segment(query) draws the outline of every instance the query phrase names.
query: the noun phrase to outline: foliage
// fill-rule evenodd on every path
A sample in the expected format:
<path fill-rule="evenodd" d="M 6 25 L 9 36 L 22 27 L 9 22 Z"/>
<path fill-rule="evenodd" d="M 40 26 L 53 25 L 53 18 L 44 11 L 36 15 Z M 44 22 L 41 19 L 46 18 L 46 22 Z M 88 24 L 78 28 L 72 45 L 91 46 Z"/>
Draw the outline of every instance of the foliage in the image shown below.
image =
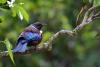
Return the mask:
<path fill-rule="evenodd" d="M 6 38 L 4 42 L 6 46 L 10 57 L 13 63 L 14 63 L 13 54 L 11 48 L 12 50 L 12 47 L 8 39 Z"/>

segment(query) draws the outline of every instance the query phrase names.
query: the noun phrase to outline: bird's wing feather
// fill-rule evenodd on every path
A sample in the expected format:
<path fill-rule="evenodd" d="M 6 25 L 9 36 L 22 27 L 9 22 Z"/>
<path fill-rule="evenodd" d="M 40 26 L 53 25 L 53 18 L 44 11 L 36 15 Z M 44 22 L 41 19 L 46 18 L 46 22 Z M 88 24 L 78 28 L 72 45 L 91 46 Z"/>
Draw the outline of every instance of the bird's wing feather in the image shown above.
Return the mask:
<path fill-rule="evenodd" d="M 24 32 L 22 36 L 24 38 L 26 38 L 24 39 L 28 41 L 33 40 L 33 41 L 36 40 L 34 41 L 39 40 L 41 39 L 41 37 L 40 33 L 32 32 Z"/>

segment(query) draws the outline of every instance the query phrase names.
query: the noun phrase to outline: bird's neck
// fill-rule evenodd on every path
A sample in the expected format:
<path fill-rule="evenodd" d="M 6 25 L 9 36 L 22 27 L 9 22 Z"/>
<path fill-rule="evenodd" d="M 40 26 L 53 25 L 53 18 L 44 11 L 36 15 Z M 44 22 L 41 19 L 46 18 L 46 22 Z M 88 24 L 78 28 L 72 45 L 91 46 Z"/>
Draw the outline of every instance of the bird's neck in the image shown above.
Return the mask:
<path fill-rule="evenodd" d="M 42 31 L 41 31 L 34 26 L 32 25 L 31 25 L 24 30 L 25 31 L 27 32 L 27 31 L 31 32 L 35 32 L 42 33 Z"/>
<path fill-rule="evenodd" d="M 32 25 L 31 27 L 34 29 L 39 30 L 34 26 Z"/>

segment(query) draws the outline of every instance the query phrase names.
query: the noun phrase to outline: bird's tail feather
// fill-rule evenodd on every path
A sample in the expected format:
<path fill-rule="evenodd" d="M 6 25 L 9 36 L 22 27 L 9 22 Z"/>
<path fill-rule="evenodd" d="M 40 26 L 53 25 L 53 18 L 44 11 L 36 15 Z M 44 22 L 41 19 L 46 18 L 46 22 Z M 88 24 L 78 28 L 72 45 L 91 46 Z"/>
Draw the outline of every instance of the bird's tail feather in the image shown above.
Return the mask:
<path fill-rule="evenodd" d="M 13 50 L 14 54 L 16 52 L 25 52 L 27 49 L 27 43 L 25 41 L 24 44 L 21 40 L 21 42 L 19 42 L 15 48 Z"/>

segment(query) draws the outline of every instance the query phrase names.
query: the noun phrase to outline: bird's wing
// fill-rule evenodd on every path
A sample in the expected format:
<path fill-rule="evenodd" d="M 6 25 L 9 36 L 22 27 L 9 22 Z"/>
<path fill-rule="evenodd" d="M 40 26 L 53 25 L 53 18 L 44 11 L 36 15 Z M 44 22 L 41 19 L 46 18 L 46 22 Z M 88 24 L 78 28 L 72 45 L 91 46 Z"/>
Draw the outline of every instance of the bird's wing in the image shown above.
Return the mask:
<path fill-rule="evenodd" d="M 41 38 L 41 37 L 40 33 L 34 32 L 25 32 L 23 35 L 24 38 L 28 41 L 33 40 L 34 41 L 42 39 Z"/>

